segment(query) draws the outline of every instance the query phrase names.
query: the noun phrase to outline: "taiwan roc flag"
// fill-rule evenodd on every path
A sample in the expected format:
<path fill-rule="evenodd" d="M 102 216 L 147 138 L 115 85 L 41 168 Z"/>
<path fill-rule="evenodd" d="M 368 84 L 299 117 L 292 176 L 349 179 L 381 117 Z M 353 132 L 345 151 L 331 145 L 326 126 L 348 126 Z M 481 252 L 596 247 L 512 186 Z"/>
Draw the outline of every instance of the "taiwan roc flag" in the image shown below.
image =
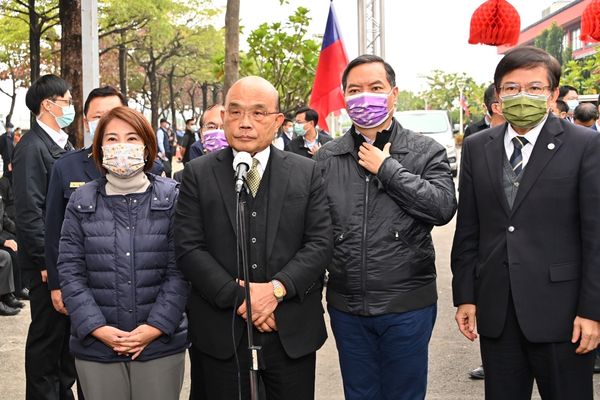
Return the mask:
<path fill-rule="evenodd" d="M 319 115 L 318 125 L 324 130 L 330 131 L 325 118 L 332 112 L 336 113 L 345 107 L 345 103 L 343 93 L 341 87 L 341 78 L 348 61 L 340 31 L 336 18 L 332 2 L 331 2 L 324 36 L 311 95 L 309 106 L 317 111 Z"/>

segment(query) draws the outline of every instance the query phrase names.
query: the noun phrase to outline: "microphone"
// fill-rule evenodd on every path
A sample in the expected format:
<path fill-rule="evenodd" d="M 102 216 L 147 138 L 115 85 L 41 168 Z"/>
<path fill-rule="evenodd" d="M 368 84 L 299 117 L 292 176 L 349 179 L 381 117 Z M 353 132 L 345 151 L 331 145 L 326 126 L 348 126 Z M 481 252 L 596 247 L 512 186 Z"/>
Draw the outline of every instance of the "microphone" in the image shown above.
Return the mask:
<path fill-rule="evenodd" d="M 238 152 L 234 159 L 233 164 L 233 168 L 235 172 L 235 190 L 238 195 L 243 188 L 244 180 L 249 169 L 252 163 L 252 159 L 251 155 L 247 152 Z"/>

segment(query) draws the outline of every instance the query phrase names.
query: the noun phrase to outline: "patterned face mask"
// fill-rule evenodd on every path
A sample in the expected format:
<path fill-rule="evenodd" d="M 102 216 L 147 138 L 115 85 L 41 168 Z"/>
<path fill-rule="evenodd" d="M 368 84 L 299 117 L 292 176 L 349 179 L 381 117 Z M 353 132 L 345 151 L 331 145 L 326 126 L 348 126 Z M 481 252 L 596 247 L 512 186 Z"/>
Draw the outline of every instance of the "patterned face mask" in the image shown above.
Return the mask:
<path fill-rule="evenodd" d="M 145 164 L 145 146 L 141 144 L 123 143 L 115 143 L 102 146 L 103 156 L 103 166 L 114 175 L 121 178 L 128 178 L 136 174 L 142 170 Z"/>
<path fill-rule="evenodd" d="M 224 148 L 229 147 L 224 131 L 220 129 L 215 129 L 204 132 L 202 136 L 202 141 L 204 148 L 207 152 L 212 152 L 220 150 Z"/>

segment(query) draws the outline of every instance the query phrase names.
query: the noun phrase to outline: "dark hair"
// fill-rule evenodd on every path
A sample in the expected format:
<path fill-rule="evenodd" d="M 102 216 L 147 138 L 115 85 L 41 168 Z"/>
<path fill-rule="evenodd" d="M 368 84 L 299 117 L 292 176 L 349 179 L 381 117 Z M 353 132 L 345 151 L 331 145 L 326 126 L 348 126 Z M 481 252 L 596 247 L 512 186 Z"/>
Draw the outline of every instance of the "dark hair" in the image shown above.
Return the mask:
<path fill-rule="evenodd" d="M 514 70 L 521 69 L 532 69 L 538 67 L 543 67 L 546 69 L 551 90 L 555 90 L 558 86 L 561 74 L 561 67 L 559 62 L 551 55 L 542 49 L 532 46 L 519 46 L 508 51 L 498 64 L 495 71 L 494 78 L 494 84 L 498 93 L 500 92 L 500 85 L 503 77 Z"/>
<path fill-rule="evenodd" d="M 575 87 L 568 85 L 563 85 L 559 87 L 559 94 L 558 98 L 561 99 L 567 95 L 570 91 L 574 91 L 578 94 L 579 94 L 577 89 Z"/>
<path fill-rule="evenodd" d="M 556 103 L 556 107 L 559 112 L 563 112 L 567 113 L 569 111 L 569 107 L 566 102 L 565 102 L 562 100 L 557 100 Z"/>
<path fill-rule="evenodd" d="M 484 104 L 490 116 L 493 114 L 492 105 L 493 103 L 497 103 L 498 102 L 496 94 L 496 90 L 493 83 L 486 88 L 486 89 L 484 93 Z"/>
<path fill-rule="evenodd" d="M 599 116 L 599 113 L 597 108 L 594 104 L 590 103 L 581 103 L 575 108 L 573 116 L 574 120 L 586 123 L 592 120 L 598 120 Z"/>
<path fill-rule="evenodd" d="M 204 126 L 204 119 L 206 112 L 207 112 L 214 109 L 218 107 L 225 107 L 221 104 L 214 104 L 210 106 L 205 110 L 200 118 L 200 122 L 199 124 L 201 128 Z"/>
<path fill-rule="evenodd" d="M 304 113 L 306 122 L 310 122 L 313 121 L 315 127 L 317 126 L 319 118 L 317 111 L 314 110 L 308 107 L 302 107 L 296 111 L 295 116 Z"/>
<path fill-rule="evenodd" d="M 371 63 L 380 63 L 384 66 L 386 73 L 386 77 L 390 86 L 395 87 L 396 85 L 395 77 L 395 73 L 391 65 L 387 63 L 384 59 L 378 56 L 374 55 L 365 54 L 357 57 L 351 61 L 346 67 L 343 73 L 342 78 L 342 85 L 344 92 L 347 84 L 347 78 L 350 71 L 354 68 L 360 65 Z"/>
<path fill-rule="evenodd" d="M 599 106 L 600 108 L 600 96 L 599 94 L 597 102 L 597 106 Z"/>
<path fill-rule="evenodd" d="M 166 122 L 167 124 L 168 122 L 169 121 L 165 118 L 161 118 L 159 122 L 160 124 L 161 122 L 161 124 Z"/>
<path fill-rule="evenodd" d="M 127 106 L 127 102 L 123 94 L 115 88 L 111 86 L 103 86 L 105 87 L 96 88 L 91 91 L 88 96 L 84 104 L 83 112 L 85 117 L 89 109 L 89 106 L 92 100 L 96 98 L 106 97 L 110 97 L 114 96 L 118 97 L 120 101 L 122 106 Z"/>
<path fill-rule="evenodd" d="M 188 119 L 185 121 L 186 125 L 190 123 L 190 122 L 194 122 L 196 120 L 193 118 L 189 118 L 191 119 Z"/>
<path fill-rule="evenodd" d="M 292 119 L 288 118 L 285 118 L 282 124 L 282 126 L 288 123 L 293 123 Z"/>
<path fill-rule="evenodd" d="M 70 90 L 70 85 L 65 80 L 55 75 L 49 74 L 41 77 L 35 81 L 27 91 L 25 99 L 26 105 L 31 112 L 37 116 L 40 112 L 40 106 L 42 102 L 47 99 L 55 99 L 56 97 L 63 96 L 66 92 Z"/>
<path fill-rule="evenodd" d="M 93 157 L 98 168 L 106 174 L 107 170 L 102 165 L 103 160 L 102 143 L 107 125 L 114 119 L 118 119 L 127 123 L 133 127 L 135 131 L 141 138 L 145 145 L 146 151 L 146 158 L 144 167 L 144 171 L 149 171 L 152 167 L 157 156 L 158 147 L 157 142 L 156 135 L 147 119 L 139 112 L 128 107 L 115 107 L 103 115 L 99 121 L 94 138 L 92 146 L 92 151 Z"/>

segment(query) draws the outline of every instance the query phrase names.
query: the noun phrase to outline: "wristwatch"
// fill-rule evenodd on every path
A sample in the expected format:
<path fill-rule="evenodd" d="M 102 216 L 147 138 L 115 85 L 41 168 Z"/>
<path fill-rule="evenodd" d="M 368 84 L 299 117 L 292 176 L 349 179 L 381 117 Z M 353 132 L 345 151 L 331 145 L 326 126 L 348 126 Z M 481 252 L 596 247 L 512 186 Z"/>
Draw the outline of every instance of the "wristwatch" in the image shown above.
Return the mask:
<path fill-rule="evenodd" d="M 284 293 L 284 288 L 280 281 L 276 280 L 272 280 L 271 282 L 273 286 L 273 293 L 278 303 L 282 302 L 285 294 Z"/>

